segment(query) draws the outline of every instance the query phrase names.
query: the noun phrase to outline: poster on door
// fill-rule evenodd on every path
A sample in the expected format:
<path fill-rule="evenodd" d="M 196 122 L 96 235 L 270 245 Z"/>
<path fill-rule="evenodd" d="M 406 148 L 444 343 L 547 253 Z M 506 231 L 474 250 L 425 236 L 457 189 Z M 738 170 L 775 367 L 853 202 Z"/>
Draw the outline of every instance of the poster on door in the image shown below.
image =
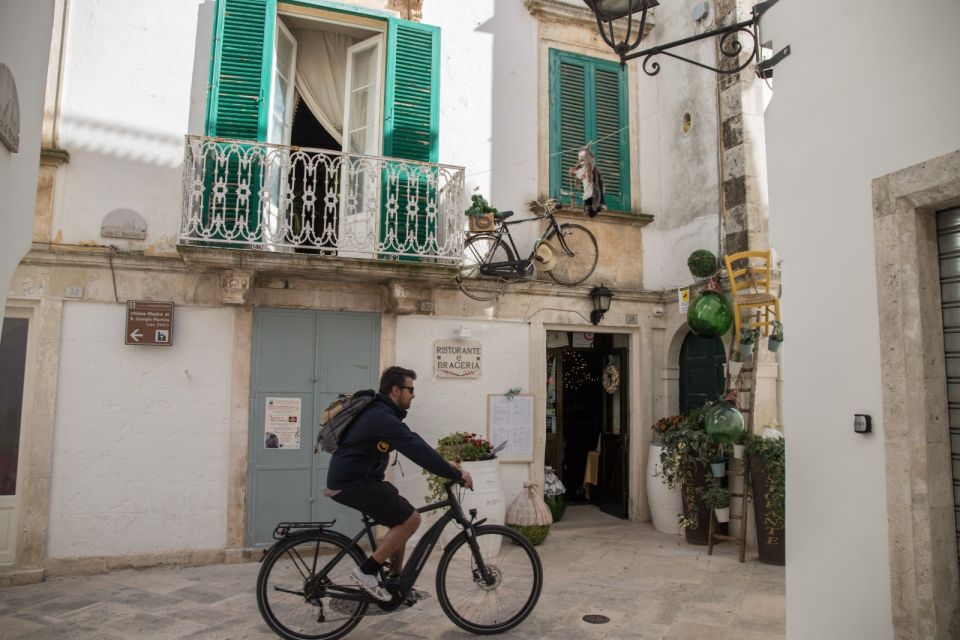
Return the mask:
<path fill-rule="evenodd" d="M 284 398 L 266 397 L 264 440 L 264 447 L 268 449 L 299 449 L 301 445 L 301 398 Z"/>

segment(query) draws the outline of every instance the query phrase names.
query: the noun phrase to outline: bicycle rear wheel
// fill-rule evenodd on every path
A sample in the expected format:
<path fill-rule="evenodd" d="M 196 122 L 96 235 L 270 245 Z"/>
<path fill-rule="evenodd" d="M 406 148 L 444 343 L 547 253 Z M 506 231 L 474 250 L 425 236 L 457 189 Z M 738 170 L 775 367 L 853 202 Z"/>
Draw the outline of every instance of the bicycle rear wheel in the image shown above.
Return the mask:
<path fill-rule="evenodd" d="M 466 535 L 461 534 L 444 553 L 438 565 L 436 584 L 438 600 L 444 612 L 458 626 L 472 633 L 482 635 L 500 633 L 517 626 L 531 613 L 537 602 L 542 588 L 542 567 L 538 554 L 530 543 L 515 530 L 499 525 L 482 525 L 475 528 L 479 552 L 492 578 L 491 582 L 485 582 Z"/>
<path fill-rule="evenodd" d="M 485 276 L 481 274 L 481 265 L 502 262 L 510 262 L 515 259 L 512 250 L 495 234 L 482 233 L 473 235 L 467 240 L 464 246 L 464 258 L 457 277 L 459 287 L 463 293 L 474 300 L 483 301 L 493 300 L 501 294 L 505 287 L 506 282 L 504 278 Z"/>
<path fill-rule="evenodd" d="M 319 531 L 292 536 L 277 544 L 264 559 L 257 581 L 257 602 L 261 615 L 271 629 L 283 638 L 294 640 L 332 640 L 344 636 L 360 622 L 369 604 L 369 599 L 355 600 L 337 596 L 363 596 L 350 575 L 351 570 L 362 563 L 363 557 L 359 550 L 334 537 Z M 343 549 L 347 549 L 346 554 L 333 564 L 334 557 Z"/>
<path fill-rule="evenodd" d="M 546 273 L 559 284 L 568 285 L 576 285 L 587 279 L 594 271 L 598 262 L 599 251 L 596 239 L 588 229 L 578 224 L 568 223 L 560 225 L 560 233 L 547 239 L 556 245 L 557 257 L 555 267 Z"/>

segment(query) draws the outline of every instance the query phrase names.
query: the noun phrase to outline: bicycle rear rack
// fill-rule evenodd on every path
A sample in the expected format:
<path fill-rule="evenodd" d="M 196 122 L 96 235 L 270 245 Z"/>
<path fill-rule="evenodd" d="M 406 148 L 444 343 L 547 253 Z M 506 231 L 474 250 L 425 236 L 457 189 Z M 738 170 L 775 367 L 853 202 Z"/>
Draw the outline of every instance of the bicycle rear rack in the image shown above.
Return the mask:
<path fill-rule="evenodd" d="M 321 530 L 330 528 L 335 524 L 336 520 L 331 521 L 315 522 L 282 522 L 277 525 L 273 532 L 273 538 L 276 540 L 282 539 L 291 533 L 301 530 Z"/>

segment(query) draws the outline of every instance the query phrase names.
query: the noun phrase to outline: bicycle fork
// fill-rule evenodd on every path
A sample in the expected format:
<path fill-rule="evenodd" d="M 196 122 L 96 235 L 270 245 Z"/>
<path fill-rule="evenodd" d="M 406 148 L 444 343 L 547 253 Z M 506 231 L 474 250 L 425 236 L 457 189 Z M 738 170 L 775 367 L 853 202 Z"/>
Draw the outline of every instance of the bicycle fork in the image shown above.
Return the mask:
<path fill-rule="evenodd" d="M 496 580 L 495 576 L 486 563 L 483 557 L 478 543 L 473 525 L 464 529 L 468 544 L 474 559 L 477 565 L 472 571 L 474 580 L 483 587 L 491 587 L 495 584 Z"/>

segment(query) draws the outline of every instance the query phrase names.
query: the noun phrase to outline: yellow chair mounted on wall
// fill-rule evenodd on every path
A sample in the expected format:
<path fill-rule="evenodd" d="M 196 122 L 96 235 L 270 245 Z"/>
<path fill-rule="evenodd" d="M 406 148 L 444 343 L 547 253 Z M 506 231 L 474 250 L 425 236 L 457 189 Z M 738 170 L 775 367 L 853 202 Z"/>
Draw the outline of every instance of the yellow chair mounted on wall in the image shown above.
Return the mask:
<path fill-rule="evenodd" d="M 729 280 L 734 311 L 734 340 L 739 338 L 741 327 L 761 329 L 763 336 L 769 335 L 773 321 L 780 320 L 780 304 L 778 296 L 772 291 L 771 275 L 772 271 L 772 253 L 770 249 L 763 251 L 745 251 L 723 256 Z M 743 322 L 742 315 L 745 310 L 748 321 Z"/>

